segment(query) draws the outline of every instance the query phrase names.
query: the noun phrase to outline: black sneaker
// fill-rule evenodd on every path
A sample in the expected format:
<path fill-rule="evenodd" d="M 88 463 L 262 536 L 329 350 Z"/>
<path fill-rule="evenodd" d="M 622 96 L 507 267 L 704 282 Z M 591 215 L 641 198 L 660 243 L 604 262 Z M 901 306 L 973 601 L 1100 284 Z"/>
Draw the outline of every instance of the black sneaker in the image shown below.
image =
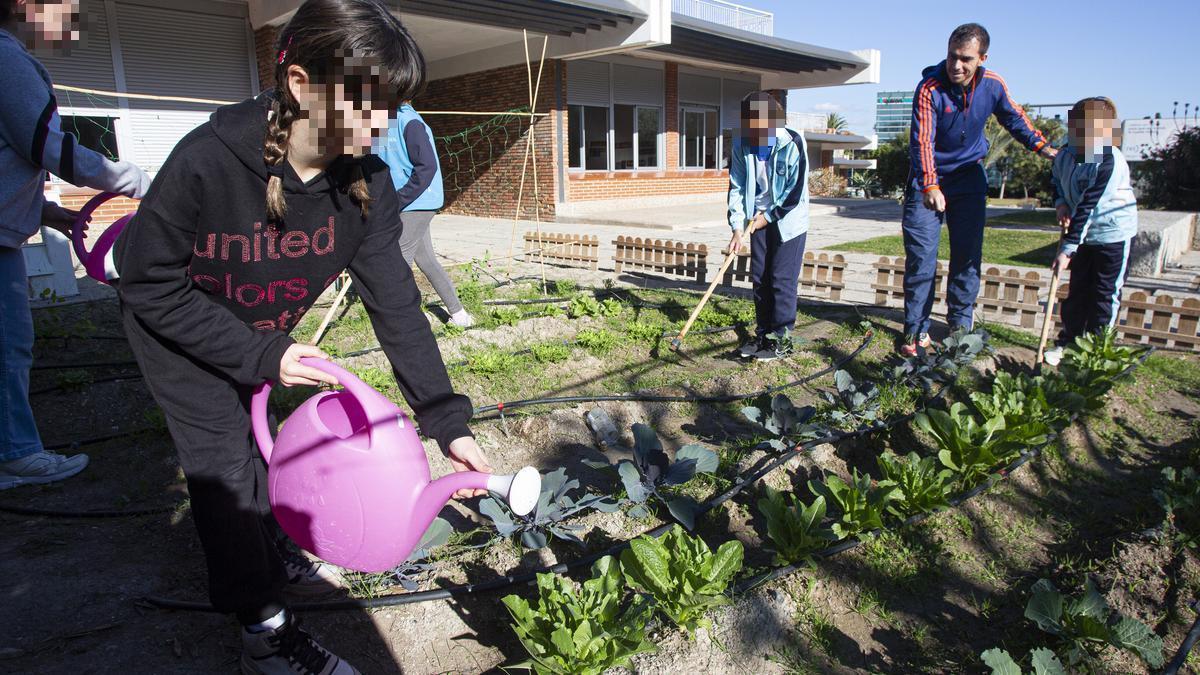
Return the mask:
<path fill-rule="evenodd" d="M 276 549 L 282 561 L 288 577 L 288 584 L 285 588 L 285 593 L 296 598 L 314 598 L 332 594 L 344 588 L 347 584 L 340 569 L 334 565 L 311 559 L 292 543 L 285 539 L 276 541 Z"/>
<path fill-rule="evenodd" d="M 779 336 L 771 334 L 760 339 L 759 346 L 759 350 L 754 353 L 753 357 L 756 361 L 763 362 L 773 361 L 791 355 L 793 348 L 792 342 L 787 335 Z"/>
<path fill-rule="evenodd" d="M 308 633 L 299 628 L 299 623 L 289 611 L 283 626 L 276 629 L 255 633 L 242 629 L 243 652 L 240 661 L 241 672 L 246 675 L 360 675 L 355 668 L 317 643 Z"/>
<path fill-rule="evenodd" d="M 760 349 L 760 341 L 757 337 L 740 346 L 738 352 L 742 358 L 749 358 L 755 355 Z"/>

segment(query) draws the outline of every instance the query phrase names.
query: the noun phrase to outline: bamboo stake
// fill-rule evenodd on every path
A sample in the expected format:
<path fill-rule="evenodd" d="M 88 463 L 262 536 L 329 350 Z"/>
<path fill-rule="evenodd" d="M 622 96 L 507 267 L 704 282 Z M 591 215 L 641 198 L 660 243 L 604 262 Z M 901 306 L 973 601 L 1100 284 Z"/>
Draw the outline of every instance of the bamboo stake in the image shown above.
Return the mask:
<path fill-rule="evenodd" d="M 353 281 L 348 278 L 330 306 L 312 339 L 310 341 L 311 345 L 316 346 L 319 342 L 337 310 L 347 293 Z"/>
<path fill-rule="evenodd" d="M 678 351 L 681 347 L 684 338 L 717 286 L 721 281 L 728 267 L 737 256 L 736 251 L 730 253 L 725 260 L 703 296 L 691 314 L 680 333 L 676 337 L 671 340 L 670 346 L 673 351 Z"/>
<path fill-rule="evenodd" d="M 1051 324 L 1051 319 L 1060 281 L 1061 270 L 1056 265 L 1052 272 L 1048 298 L 1046 304 L 1035 363 L 1034 365 L 1035 371 L 1040 373 Z M 1063 228 L 1060 234 L 1059 249 L 1061 252 L 1062 242 L 1067 228 Z"/>
<path fill-rule="evenodd" d="M 535 227 L 539 241 L 542 237 L 540 215 L 540 189 L 536 151 L 535 128 L 536 118 L 531 114 L 529 132 L 530 136 L 530 144 L 532 155 Z M 536 109 L 536 100 L 540 93 L 540 84 L 543 72 L 545 56 L 548 44 L 548 36 L 544 36 L 542 52 L 540 58 L 536 86 L 532 83 L 532 68 L 528 63 L 528 47 L 526 47 L 527 57 L 527 71 L 531 78 L 530 109 L 531 113 Z M 547 294 L 547 288 L 545 262 L 545 255 L 539 255 L 543 294 Z"/>

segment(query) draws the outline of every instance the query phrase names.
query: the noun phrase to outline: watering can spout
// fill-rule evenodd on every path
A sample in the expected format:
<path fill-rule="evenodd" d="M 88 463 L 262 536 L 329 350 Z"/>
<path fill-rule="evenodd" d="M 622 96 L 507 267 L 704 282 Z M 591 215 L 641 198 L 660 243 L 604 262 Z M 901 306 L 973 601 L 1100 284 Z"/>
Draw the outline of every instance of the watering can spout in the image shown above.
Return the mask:
<path fill-rule="evenodd" d="M 525 515 L 533 511 L 536 506 L 541 490 L 541 476 L 534 467 L 524 467 L 515 474 L 504 475 L 475 472 L 458 472 L 447 475 L 431 482 L 420 497 L 422 501 L 428 501 L 438 506 L 437 510 L 451 499 L 454 493 L 461 489 L 484 489 L 502 496 L 516 515 Z"/>

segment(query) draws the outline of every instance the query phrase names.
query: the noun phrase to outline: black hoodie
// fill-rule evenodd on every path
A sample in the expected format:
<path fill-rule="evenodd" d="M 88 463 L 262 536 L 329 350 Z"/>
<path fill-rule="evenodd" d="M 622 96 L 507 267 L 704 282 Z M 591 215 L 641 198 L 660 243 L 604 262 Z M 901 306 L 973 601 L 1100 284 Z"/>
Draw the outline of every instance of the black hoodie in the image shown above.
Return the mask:
<path fill-rule="evenodd" d="M 401 226 L 397 198 L 386 165 L 374 155 L 360 159 L 373 201 L 366 219 L 347 191 L 352 159 L 343 157 L 322 174 L 305 184 L 285 161 L 284 187 L 288 209 L 284 222 L 267 225 L 265 191 L 268 176 L 263 154 L 269 99 L 265 96 L 217 109 L 209 120 L 179 142 L 159 172 L 137 212 L 115 244 L 120 298 L 150 333 L 244 385 L 278 379 L 280 359 L 293 340 L 288 335 L 326 287 L 348 269 L 399 384 L 424 433 L 445 450 L 453 439 L 469 435 L 470 400 L 454 394 L 435 340 L 421 309 L 420 295 L 398 245 Z"/>

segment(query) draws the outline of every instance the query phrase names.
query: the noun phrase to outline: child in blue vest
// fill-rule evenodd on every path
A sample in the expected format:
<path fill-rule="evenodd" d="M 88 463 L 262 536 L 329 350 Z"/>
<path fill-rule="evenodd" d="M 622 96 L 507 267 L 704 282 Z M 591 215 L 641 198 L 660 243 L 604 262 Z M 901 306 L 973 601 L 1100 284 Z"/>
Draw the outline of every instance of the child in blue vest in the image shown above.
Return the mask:
<path fill-rule="evenodd" d="M 805 140 L 801 134 L 784 126 L 784 112 L 778 101 L 764 90 L 749 94 L 742 102 L 742 131 L 734 141 L 730 157 L 729 222 L 733 233 L 729 244 L 730 256 L 740 250 L 743 234 L 749 232 L 751 239 L 751 275 L 755 305 L 756 325 L 755 338 L 739 349 L 741 357 L 770 362 L 791 352 L 789 333 L 795 323 L 798 281 L 809 223 L 808 167 Z"/>
<path fill-rule="evenodd" d="M 435 256 L 430 233 L 431 221 L 444 204 L 442 175 L 431 130 L 409 102 L 404 102 L 399 109 L 395 120 L 390 123 L 384 142 L 377 152 L 388 166 L 400 201 L 402 231 L 399 244 L 404 258 L 410 265 L 415 263 L 431 283 L 446 307 L 452 324 L 465 328 L 473 325 L 473 319 L 463 306 L 457 295 L 454 284 Z"/>
<path fill-rule="evenodd" d="M 1058 222 L 1066 230 L 1054 266 L 1059 271 L 1070 269 L 1069 295 L 1062 305 L 1062 326 L 1055 346 L 1044 354 L 1045 361 L 1051 365 L 1058 365 L 1064 347 L 1080 335 L 1098 332 L 1115 324 L 1118 318 L 1121 290 L 1127 275 L 1131 243 L 1138 230 L 1136 199 L 1131 185 L 1129 168 L 1116 140 L 1119 123 L 1114 103 L 1103 96 L 1080 100 L 1068 113 L 1069 144 L 1060 151 L 1053 164 L 1052 172 Z"/>

